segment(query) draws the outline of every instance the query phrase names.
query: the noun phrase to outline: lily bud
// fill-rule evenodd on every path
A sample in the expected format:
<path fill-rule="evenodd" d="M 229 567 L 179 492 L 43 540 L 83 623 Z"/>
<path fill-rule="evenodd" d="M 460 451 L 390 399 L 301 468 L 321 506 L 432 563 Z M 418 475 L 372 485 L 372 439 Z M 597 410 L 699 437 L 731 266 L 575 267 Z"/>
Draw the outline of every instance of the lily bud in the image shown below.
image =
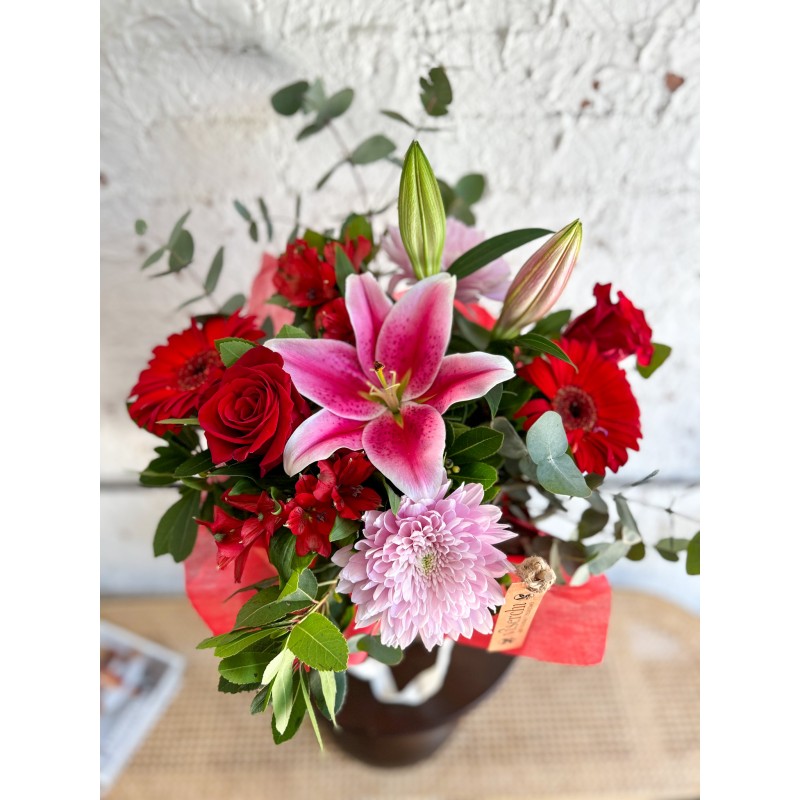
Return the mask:
<path fill-rule="evenodd" d="M 419 280 L 440 272 L 446 225 L 445 211 L 439 187 L 431 166 L 416 139 L 407 150 L 401 175 L 398 206 L 400 235 L 416 276 Z"/>
<path fill-rule="evenodd" d="M 534 323 L 546 315 L 563 292 L 577 259 L 582 239 L 582 226 L 579 220 L 575 220 L 552 237 L 528 259 L 514 279 L 506 295 L 501 313 L 492 332 L 493 339 L 512 339 L 519 335 L 523 328 Z"/>

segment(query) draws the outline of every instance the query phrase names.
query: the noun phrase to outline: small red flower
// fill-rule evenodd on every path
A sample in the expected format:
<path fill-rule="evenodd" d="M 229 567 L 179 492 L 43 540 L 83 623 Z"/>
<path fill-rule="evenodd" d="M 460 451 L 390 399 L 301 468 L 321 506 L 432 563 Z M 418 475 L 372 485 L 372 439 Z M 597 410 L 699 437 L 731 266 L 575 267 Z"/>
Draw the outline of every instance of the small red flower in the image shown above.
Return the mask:
<path fill-rule="evenodd" d="M 303 240 L 299 239 L 294 241 L 278 259 L 278 268 L 274 278 L 275 288 L 294 305 L 302 308 L 320 305 L 338 296 L 335 272 L 333 264 L 321 259 L 317 251 Z"/>
<path fill-rule="evenodd" d="M 363 262 L 369 255 L 373 246 L 368 239 L 362 236 L 358 236 L 356 241 L 348 239 L 343 243 L 339 242 L 330 242 L 326 244 L 323 250 L 324 257 L 327 262 L 335 267 L 336 253 L 336 248 L 341 247 L 349 259 L 356 271 L 360 273 L 360 268 Z"/>
<path fill-rule="evenodd" d="M 647 323 L 643 312 L 632 304 L 622 292 L 618 291 L 618 303 L 611 303 L 611 284 L 595 284 L 594 291 L 596 306 L 573 320 L 563 333 L 566 339 L 595 343 L 600 354 L 617 361 L 636 353 L 638 364 L 643 367 L 649 365 L 653 354 L 652 331 Z"/>
<path fill-rule="evenodd" d="M 321 338 L 343 341 L 355 345 L 355 338 L 353 328 L 347 311 L 344 298 L 338 297 L 320 307 L 315 316 L 315 327 Z"/>
<path fill-rule="evenodd" d="M 204 430 L 214 464 L 233 460 L 241 462 L 251 456 L 259 457 L 262 476 L 281 462 L 285 445 L 291 434 L 309 413 L 308 405 L 295 388 L 289 376 L 283 369 L 283 358 L 265 347 L 254 347 L 247 351 L 225 371 L 216 389 L 201 406 L 198 415 L 200 425 Z"/>
<path fill-rule="evenodd" d="M 328 538 L 337 516 L 329 495 L 322 491 L 322 500 L 314 494 L 319 482 L 315 476 L 308 474 L 301 476 L 296 485 L 296 495 L 286 506 L 288 517 L 286 524 L 296 538 L 296 553 L 301 556 L 313 551 L 324 557 L 329 557 L 331 552 L 331 544 Z"/>
<path fill-rule="evenodd" d="M 319 462 L 319 481 L 314 493 L 319 500 L 329 497 L 339 515 L 344 519 L 359 520 L 365 511 L 378 509 L 381 504 L 381 499 L 377 492 L 363 484 L 373 473 L 375 469 L 362 452 L 350 452 Z"/>
<path fill-rule="evenodd" d="M 230 562 L 234 561 L 234 581 L 239 583 L 251 548 L 256 545 L 268 548 L 271 537 L 276 530 L 284 524 L 286 515 L 280 503 L 273 500 L 268 493 L 263 492 L 258 495 L 231 495 L 228 489 L 221 499 L 233 507 L 248 512 L 253 515 L 245 519 L 240 519 L 229 514 L 219 506 L 214 506 L 214 519 L 208 526 L 213 534 L 217 547 L 217 566 L 223 570 Z"/>
<path fill-rule="evenodd" d="M 147 367 L 140 375 L 130 394 L 133 401 L 129 407 L 129 414 L 138 425 L 157 435 L 163 436 L 167 432 L 179 433 L 182 426 L 157 424 L 160 419 L 194 417 L 205 398 L 222 377 L 224 367 L 214 343 L 217 338 L 237 337 L 256 341 L 264 336 L 252 317 L 242 317 L 238 311 L 229 317 L 215 316 L 202 323 L 192 318 L 190 328 L 169 337 L 166 344 L 157 346 Z"/>
<path fill-rule="evenodd" d="M 530 364 L 519 369 L 518 375 L 535 386 L 546 397 L 533 399 L 522 406 L 514 417 L 527 417 L 523 426 L 526 431 L 546 411 L 555 409 L 560 415 L 577 464 L 583 472 L 601 474 L 608 468 L 615 473 L 628 459 L 628 450 L 638 450 L 638 441 L 641 437 L 640 411 L 624 372 L 615 362 L 600 355 L 595 344 L 578 341 L 561 340 L 559 344 L 578 368 L 577 372 L 563 361 L 547 356 L 537 358 Z"/>

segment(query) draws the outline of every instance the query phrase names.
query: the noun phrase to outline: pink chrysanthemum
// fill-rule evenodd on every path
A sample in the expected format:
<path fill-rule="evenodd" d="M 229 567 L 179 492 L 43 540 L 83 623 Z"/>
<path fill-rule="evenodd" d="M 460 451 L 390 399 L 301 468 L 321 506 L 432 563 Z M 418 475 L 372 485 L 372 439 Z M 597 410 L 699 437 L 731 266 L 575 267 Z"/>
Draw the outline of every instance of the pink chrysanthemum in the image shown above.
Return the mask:
<path fill-rule="evenodd" d="M 445 636 L 470 638 L 474 632 L 490 633 L 492 629 L 492 608 L 503 604 L 504 595 L 496 580 L 510 570 L 507 557 L 493 545 L 516 536 L 500 523 L 501 510 L 494 505 L 482 505 L 483 489 L 479 484 L 464 484 L 445 497 L 450 482 L 445 482 L 435 497 L 417 502 L 404 496 L 397 513 L 369 511 L 364 515 L 365 536 L 350 549 L 337 551 L 332 560 L 343 568 L 336 591 L 348 594 L 357 606 L 356 626 L 365 627 L 380 621 L 381 641 L 388 646 L 407 647 L 418 635 L 428 650 L 443 643 Z"/>

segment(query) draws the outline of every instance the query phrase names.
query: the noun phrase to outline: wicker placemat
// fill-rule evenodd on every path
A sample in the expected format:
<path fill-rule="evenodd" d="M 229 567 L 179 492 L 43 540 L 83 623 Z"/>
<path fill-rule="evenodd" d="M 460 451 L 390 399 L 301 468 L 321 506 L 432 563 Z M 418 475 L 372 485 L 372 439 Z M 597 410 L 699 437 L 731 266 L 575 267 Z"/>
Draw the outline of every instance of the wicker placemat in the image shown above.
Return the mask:
<path fill-rule="evenodd" d="M 455 733 L 432 759 L 410 768 L 389 770 L 363 766 L 331 746 L 322 754 L 306 724 L 295 739 L 279 747 L 273 746 L 268 715 L 249 715 L 250 696 L 217 694 L 217 660 L 210 651 L 193 649 L 207 633 L 185 598 L 105 599 L 101 607 L 104 618 L 185 654 L 188 660 L 183 688 L 109 793 L 108 800 L 232 800 L 320 798 L 430 800 L 525 797 L 540 799 L 676 800 L 699 797 L 699 620 L 677 607 L 642 593 L 615 591 L 606 660 L 595 668 L 565 667 L 518 658 L 505 682 L 491 697 L 463 719 Z"/>

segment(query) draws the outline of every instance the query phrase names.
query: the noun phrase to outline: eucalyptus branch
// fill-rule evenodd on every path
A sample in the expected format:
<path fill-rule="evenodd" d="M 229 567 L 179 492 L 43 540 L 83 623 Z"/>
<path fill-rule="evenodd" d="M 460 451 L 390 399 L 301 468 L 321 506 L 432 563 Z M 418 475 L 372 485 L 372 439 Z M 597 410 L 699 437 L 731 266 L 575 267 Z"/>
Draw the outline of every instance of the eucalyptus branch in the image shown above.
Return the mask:
<path fill-rule="evenodd" d="M 336 140 L 342 152 L 343 157 L 349 165 L 352 173 L 363 204 L 365 209 L 368 209 L 370 204 L 367 189 L 357 168 L 350 159 L 351 153 L 344 140 L 333 121 L 329 121 L 327 127 Z"/>

